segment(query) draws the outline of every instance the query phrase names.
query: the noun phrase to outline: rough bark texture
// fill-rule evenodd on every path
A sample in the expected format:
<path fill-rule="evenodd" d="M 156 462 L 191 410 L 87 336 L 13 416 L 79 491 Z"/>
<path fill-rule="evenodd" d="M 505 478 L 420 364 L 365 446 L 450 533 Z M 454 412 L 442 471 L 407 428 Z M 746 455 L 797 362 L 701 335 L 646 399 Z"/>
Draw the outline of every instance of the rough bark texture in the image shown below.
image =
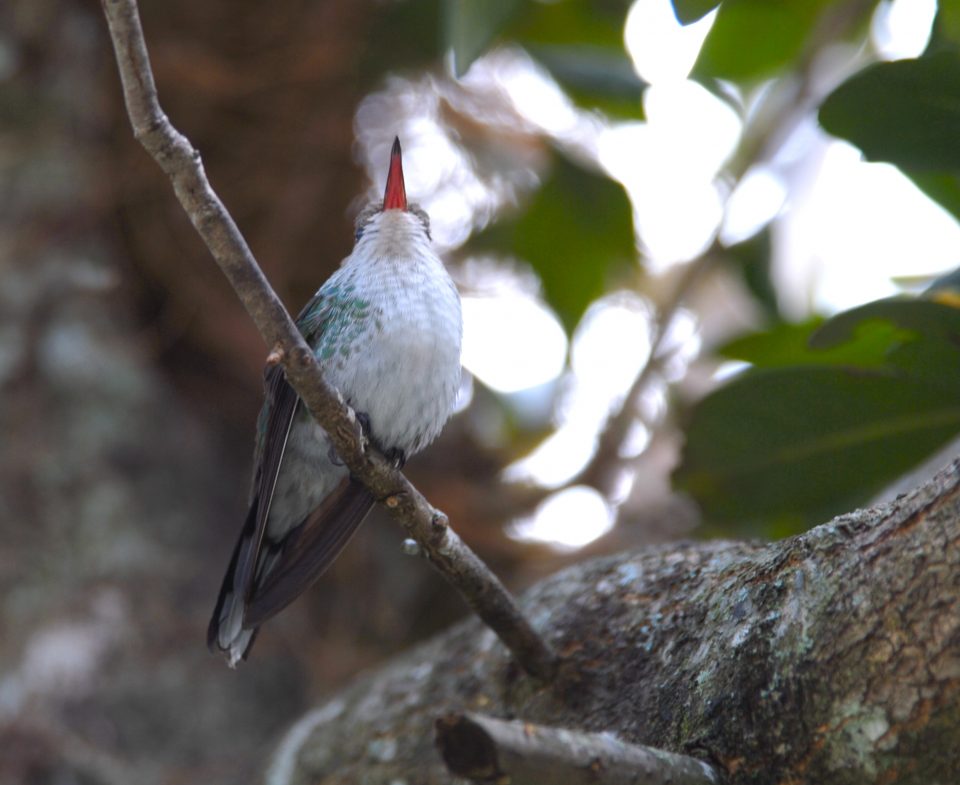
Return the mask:
<path fill-rule="evenodd" d="M 729 783 L 951 783 L 960 781 L 960 461 L 955 462 L 924 487 L 891 503 L 842 516 L 803 535 L 769 545 L 721 542 L 679 544 L 594 560 L 559 573 L 527 592 L 522 604 L 537 627 L 578 666 L 581 678 L 558 689 L 541 688 L 520 673 L 490 631 L 468 621 L 361 679 L 303 718 L 282 741 L 267 776 L 269 783 L 451 783 L 434 748 L 432 727 L 437 717 L 451 710 L 475 710 L 490 715 L 594 731 L 612 731 L 627 741 L 690 754 L 714 763 Z"/>

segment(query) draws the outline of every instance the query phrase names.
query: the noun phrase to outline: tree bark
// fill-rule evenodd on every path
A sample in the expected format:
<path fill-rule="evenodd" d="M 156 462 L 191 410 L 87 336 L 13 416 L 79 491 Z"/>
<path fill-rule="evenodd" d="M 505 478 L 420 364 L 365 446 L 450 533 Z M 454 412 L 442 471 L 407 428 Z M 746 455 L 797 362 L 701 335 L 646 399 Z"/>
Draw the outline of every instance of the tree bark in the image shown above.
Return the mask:
<path fill-rule="evenodd" d="M 530 619 L 576 667 L 579 678 L 548 689 L 524 676 L 492 634 L 475 621 L 466 622 L 355 682 L 300 720 L 282 741 L 267 772 L 268 783 L 452 782 L 435 749 L 432 729 L 436 719 L 451 711 L 480 711 L 486 715 L 587 731 L 609 731 L 625 741 L 683 753 L 713 764 L 728 783 L 960 783 L 960 461 L 956 461 L 923 487 L 892 502 L 841 516 L 800 536 L 770 544 L 727 542 L 682 543 L 585 562 L 555 575 L 528 591 L 521 602 Z"/>
<path fill-rule="evenodd" d="M 514 785 L 626 785 L 716 785 L 718 778 L 711 766 L 690 757 L 639 745 L 628 744 L 609 733 L 592 733 L 537 725 L 521 720 L 501 720 L 470 712 L 449 714 L 436 721 L 436 745 L 450 773 L 478 783 L 508 783 Z"/>

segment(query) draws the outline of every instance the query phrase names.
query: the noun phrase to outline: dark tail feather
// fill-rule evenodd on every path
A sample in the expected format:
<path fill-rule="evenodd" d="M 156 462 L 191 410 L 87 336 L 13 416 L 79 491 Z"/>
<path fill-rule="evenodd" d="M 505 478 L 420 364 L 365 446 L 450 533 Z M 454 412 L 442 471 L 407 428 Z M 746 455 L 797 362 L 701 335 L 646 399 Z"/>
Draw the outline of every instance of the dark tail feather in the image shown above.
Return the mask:
<path fill-rule="evenodd" d="M 345 479 L 304 522 L 286 538 L 278 559 L 264 578 L 262 585 L 255 585 L 248 602 L 244 617 L 244 626 L 248 628 L 258 626 L 284 608 L 318 579 L 344 548 L 373 505 L 374 498 L 366 487 L 353 479 Z"/>
<path fill-rule="evenodd" d="M 255 539 L 257 508 L 256 499 L 251 506 L 237 542 L 220 588 L 216 604 L 208 626 L 207 635 L 207 645 L 211 652 L 216 653 L 224 650 L 218 642 L 221 623 L 224 616 L 225 604 L 229 598 L 231 602 L 242 601 L 242 590 L 237 597 L 235 582 L 239 564 L 256 558 L 256 546 Z M 247 647 L 247 652 L 254 641 L 252 637 Z"/>

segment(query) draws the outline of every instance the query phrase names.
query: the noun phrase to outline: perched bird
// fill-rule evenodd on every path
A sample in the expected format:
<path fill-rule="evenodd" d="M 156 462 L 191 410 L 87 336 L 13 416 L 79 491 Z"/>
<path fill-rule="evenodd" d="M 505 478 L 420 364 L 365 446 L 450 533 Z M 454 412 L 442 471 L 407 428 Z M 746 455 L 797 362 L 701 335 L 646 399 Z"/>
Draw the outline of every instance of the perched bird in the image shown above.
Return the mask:
<path fill-rule="evenodd" d="M 296 324 L 319 359 L 325 378 L 355 411 L 371 442 L 399 464 L 436 438 L 451 413 L 459 387 L 462 325 L 460 300 L 455 285 L 431 247 L 428 216 L 416 205 L 407 203 L 399 141 L 394 140 L 383 203 L 368 206 L 358 217 L 354 250 L 301 311 Z M 265 370 L 265 399 L 258 422 L 250 507 L 226 573 L 208 629 L 208 646 L 225 654 L 231 667 L 248 655 L 259 626 L 305 591 L 338 556 L 373 504 L 371 493 L 348 473 L 319 426 L 288 383 L 280 365 Z"/>

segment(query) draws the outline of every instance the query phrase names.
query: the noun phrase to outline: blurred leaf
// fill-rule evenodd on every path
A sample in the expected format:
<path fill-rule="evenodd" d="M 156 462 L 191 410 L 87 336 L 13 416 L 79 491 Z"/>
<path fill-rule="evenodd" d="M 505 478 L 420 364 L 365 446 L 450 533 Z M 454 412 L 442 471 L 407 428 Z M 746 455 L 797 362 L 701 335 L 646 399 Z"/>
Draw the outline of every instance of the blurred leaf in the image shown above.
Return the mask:
<path fill-rule="evenodd" d="M 624 35 L 625 20 L 633 0 L 556 0 L 552 2 L 526 2 L 524 13 L 517 17 L 505 33 L 525 47 L 529 44 L 548 45 L 584 45 L 625 52 Z"/>
<path fill-rule="evenodd" d="M 770 276 L 772 255 L 769 225 L 747 240 L 728 247 L 725 252 L 724 259 L 737 268 L 748 290 L 763 309 L 768 317 L 774 321 L 781 321 L 781 316 L 776 291 Z"/>
<path fill-rule="evenodd" d="M 501 221 L 476 236 L 471 242 L 472 248 L 492 250 L 517 256 L 529 262 L 540 277 L 547 303 L 553 307 L 568 331 L 572 331 L 589 304 L 602 295 L 613 271 L 635 259 L 636 251 L 630 203 L 622 186 L 605 176 L 585 170 L 562 156 L 557 156 L 553 170 L 528 207 L 519 217 Z"/>
<path fill-rule="evenodd" d="M 637 75 L 625 48 L 624 31 L 626 15 L 631 5 L 631 0 L 562 0 L 553 3 L 527 2 L 525 13 L 516 17 L 505 34 L 526 48 L 551 74 L 577 104 L 590 109 L 596 108 L 615 116 L 639 119 L 643 116 L 641 98 L 646 84 Z"/>
<path fill-rule="evenodd" d="M 943 172 L 917 172 L 907 170 L 903 172 L 908 175 L 917 186 L 929 197 L 939 204 L 956 218 L 960 220 L 960 175 Z"/>
<path fill-rule="evenodd" d="M 924 299 L 905 297 L 893 297 L 877 300 L 838 314 L 827 321 L 811 335 L 810 342 L 812 348 L 817 349 L 835 348 L 851 340 L 862 326 L 870 322 L 885 322 L 900 329 L 919 334 L 926 339 L 952 342 L 960 336 L 960 310 Z"/>
<path fill-rule="evenodd" d="M 779 70 L 792 65 L 825 7 L 830 5 L 830 0 L 724 0 L 692 71 L 698 79 L 713 77 L 735 80 L 759 80 L 770 76 Z"/>
<path fill-rule="evenodd" d="M 769 329 L 748 334 L 734 339 L 716 349 L 717 354 L 726 358 L 750 363 L 757 367 L 764 368 L 789 366 L 801 364 L 810 353 L 808 342 L 813 331 L 823 323 L 823 319 L 818 316 L 813 319 L 799 324 L 783 322 Z"/>
<path fill-rule="evenodd" d="M 820 109 L 820 122 L 826 130 L 857 145 L 870 160 L 888 161 L 911 170 L 960 171 L 960 53 L 945 51 L 929 57 L 874 64 L 851 77 L 828 97 Z"/>
<path fill-rule="evenodd" d="M 710 519 L 729 522 L 748 522 L 794 514 L 807 526 L 857 505 L 936 450 L 960 430 L 960 392 L 897 375 L 832 368 L 801 367 L 763 370 L 743 375 L 701 401 L 688 430 L 682 465 L 675 475 L 676 484 L 693 495 Z"/>
<path fill-rule="evenodd" d="M 577 104 L 589 108 L 598 108 L 612 116 L 641 119 L 643 115 L 642 96 L 647 83 L 640 79 L 622 47 L 617 52 L 594 46 L 554 45 L 529 45 L 528 50 L 551 74 Z"/>
<path fill-rule="evenodd" d="M 520 0 L 443 0 L 443 20 L 444 42 L 447 48 L 453 50 L 455 75 L 459 77 L 463 75 L 472 63 L 476 59 L 485 51 L 510 19 L 524 3 Z"/>
<path fill-rule="evenodd" d="M 861 368 L 876 368 L 885 365 L 890 347 L 912 336 L 886 321 L 870 321 L 857 325 L 856 333 L 849 341 L 830 349 L 815 349 L 810 346 L 810 338 L 823 324 L 821 317 L 799 324 L 782 323 L 766 331 L 751 334 L 734 340 L 719 349 L 718 353 L 723 356 L 748 362 L 759 368 L 777 368 L 806 365 L 827 366 L 836 365 Z"/>
<path fill-rule="evenodd" d="M 730 343 L 723 351 L 728 355 L 752 362 L 757 366 L 705 398 L 694 409 L 682 463 L 675 475 L 675 483 L 695 496 L 709 518 L 720 521 L 791 521 L 805 526 L 862 502 L 960 432 L 960 309 L 927 299 L 889 298 L 840 314 L 822 324 L 786 325 Z"/>
<path fill-rule="evenodd" d="M 519 0 L 446 0 L 438 10 L 435 0 L 412 0 L 394 4 L 389 20 L 378 26 L 381 31 L 375 51 L 384 51 L 385 59 L 377 61 L 384 70 L 411 65 L 423 65 L 444 52 L 453 50 L 455 75 L 462 76 L 473 62 L 496 42 L 515 42 L 528 50 L 551 74 L 577 104 L 586 108 L 599 109 L 611 115 L 639 119 L 643 116 L 641 98 L 646 84 L 638 77 L 626 52 L 623 33 L 630 0 L 556 0 L 552 2 L 523 2 Z M 424 43 L 428 37 L 423 31 L 437 29 L 437 20 L 427 18 L 430 11 L 442 14 L 440 51 Z M 419 42 L 412 52 L 405 52 L 392 64 L 392 45 L 395 38 L 400 45 Z"/>
<path fill-rule="evenodd" d="M 886 356 L 887 365 L 918 379 L 931 386 L 946 387 L 955 394 L 960 395 L 960 309 L 949 303 L 926 297 L 924 299 L 894 298 L 879 300 L 837 315 L 828 321 L 811 336 L 810 343 L 813 349 L 823 348 L 835 351 L 870 324 L 887 324 L 897 329 L 892 335 Z"/>
<path fill-rule="evenodd" d="M 942 0 L 938 3 L 938 7 L 927 49 L 924 53 L 925 56 L 932 54 L 945 48 L 960 46 L 960 4 L 953 0 Z"/>
<path fill-rule="evenodd" d="M 719 0 L 673 0 L 673 4 L 676 17 L 683 25 L 687 25 L 696 21 L 703 17 L 720 4 Z"/>
<path fill-rule="evenodd" d="M 960 336 L 960 318 L 955 308 L 929 299 L 891 298 L 876 301 L 840 314 L 826 321 L 819 317 L 800 324 L 780 324 L 770 329 L 735 339 L 717 350 L 722 356 L 745 361 L 759 367 L 770 368 L 803 365 L 839 365 L 863 369 L 897 366 L 906 370 L 906 365 L 900 362 L 898 350 L 922 336 L 922 345 L 928 353 L 933 352 L 939 343 L 953 351 L 954 336 Z M 941 375 L 941 370 L 935 363 L 922 373 L 932 380 Z"/>

